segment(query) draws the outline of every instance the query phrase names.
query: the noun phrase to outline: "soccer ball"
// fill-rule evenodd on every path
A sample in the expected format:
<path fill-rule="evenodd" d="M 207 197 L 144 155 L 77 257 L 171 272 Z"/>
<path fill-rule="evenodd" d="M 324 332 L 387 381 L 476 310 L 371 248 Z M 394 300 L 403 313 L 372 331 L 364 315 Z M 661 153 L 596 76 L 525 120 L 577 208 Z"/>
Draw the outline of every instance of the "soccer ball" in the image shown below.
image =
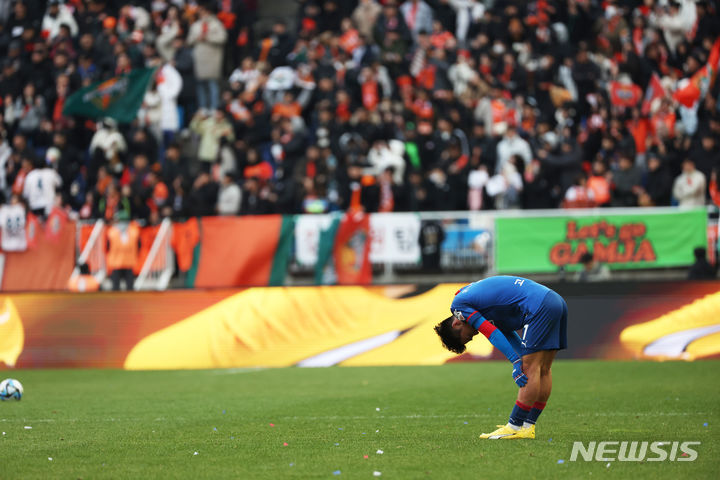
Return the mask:
<path fill-rule="evenodd" d="M 15 379 L 10 378 L 3 380 L 0 384 L 0 399 L 3 401 L 12 399 L 19 400 L 22 398 L 23 392 L 23 386 L 19 381 Z"/>

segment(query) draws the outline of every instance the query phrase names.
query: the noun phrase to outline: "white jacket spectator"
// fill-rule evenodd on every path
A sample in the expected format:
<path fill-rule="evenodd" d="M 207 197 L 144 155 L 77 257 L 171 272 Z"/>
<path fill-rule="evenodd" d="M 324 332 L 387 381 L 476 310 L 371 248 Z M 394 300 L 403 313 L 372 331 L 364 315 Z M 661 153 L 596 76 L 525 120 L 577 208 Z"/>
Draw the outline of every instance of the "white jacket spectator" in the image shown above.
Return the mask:
<path fill-rule="evenodd" d="M 706 193 L 706 178 L 704 174 L 695 168 L 694 162 L 689 159 L 684 159 L 682 166 L 682 172 L 675 180 L 673 187 L 673 196 L 677 201 L 679 206 L 684 207 L 701 206 L 705 205 Z"/>
<path fill-rule="evenodd" d="M 180 126 L 177 104 L 177 99 L 182 89 L 183 81 L 181 76 L 174 66 L 166 62 L 158 72 L 156 80 L 157 82 L 157 92 L 160 98 L 160 113 L 161 111 L 160 126 L 161 130 L 165 132 L 175 132 L 179 130 Z"/>
<path fill-rule="evenodd" d="M 513 155 L 519 155 L 527 166 L 532 161 L 532 151 L 528 142 L 518 135 L 514 127 L 509 127 L 503 138 L 498 144 L 496 148 L 497 157 L 496 164 L 496 173 L 501 173 L 504 167 Z"/>
<path fill-rule="evenodd" d="M 158 140 L 160 140 L 160 134 L 161 106 L 161 99 L 156 88 L 153 88 L 148 90 L 145 94 L 141 108 L 138 111 L 138 117 L 141 126 L 148 126 Z"/>
<path fill-rule="evenodd" d="M 669 49 L 674 53 L 677 47 L 685 38 L 688 32 L 695 26 L 697 19 L 697 12 L 694 0 L 679 0 L 680 8 L 676 10 L 672 7 L 669 14 L 663 14 L 655 19 L 655 24 L 663 30 L 664 37 Z"/>
<path fill-rule="evenodd" d="M 26 221 L 26 212 L 24 207 L 19 200 L 14 194 L 11 203 L 0 207 L 0 225 L 2 228 L 2 233 L 0 246 L 2 250 L 6 252 L 15 251 L 25 251 L 27 248 L 27 238 L 25 229 Z"/>
<path fill-rule="evenodd" d="M 217 211 L 219 215 L 237 215 L 240 211 L 242 196 L 242 192 L 240 188 L 233 180 L 231 176 L 225 175 L 219 190 L 217 206 Z"/>
<path fill-rule="evenodd" d="M 403 181 L 405 168 L 405 161 L 403 157 L 404 149 L 404 143 L 397 140 L 391 140 L 387 143 L 384 141 L 376 141 L 368 153 L 368 161 L 372 166 L 372 175 L 379 175 L 391 166 L 394 170 L 393 179 L 394 184 L 402 185 Z"/>
<path fill-rule="evenodd" d="M 42 33 L 47 32 L 47 39 L 52 40 L 59 34 L 60 26 L 64 24 L 68 26 L 72 37 L 76 37 L 78 33 L 78 25 L 70 9 L 58 0 L 49 0 L 47 10 L 43 18 L 41 28 Z"/>
<path fill-rule="evenodd" d="M 463 55 L 458 55 L 457 62 L 450 67 L 448 73 L 448 79 L 452 82 L 454 94 L 457 96 L 463 95 L 467 90 L 469 85 L 477 81 L 478 79 L 478 75 L 475 69 L 471 68 L 468 63 L 467 58 Z"/>
<path fill-rule="evenodd" d="M 113 119 L 107 118 L 102 121 L 92 139 L 89 148 L 91 155 L 98 149 L 102 150 L 106 159 L 111 159 L 117 154 L 127 151 L 127 145 L 125 139 L 117 129 L 116 123 Z"/>
<path fill-rule="evenodd" d="M 419 32 L 423 31 L 428 33 L 432 32 L 433 13 L 429 5 L 422 0 L 410 0 L 405 2 L 400 6 L 400 10 L 410 31 L 411 31 L 415 38 Z"/>
<path fill-rule="evenodd" d="M 62 185 L 62 180 L 58 173 L 52 168 L 46 167 L 45 168 L 33 169 L 28 173 L 24 183 L 23 192 L 23 197 L 27 200 L 30 210 L 34 211 L 43 210 L 47 216 L 52 208 L 55 199 L 56 189 Z"/>
<path fill-rule="evenodd" d="M 475 22 L 482 18 L 485 12 L 485 5 L 478 0 L 449 0 L 448 2 L 457 13 L 456 22 L 456 39 L 462 44 L 465 42 L 471 22 Z"/>
<path fill-rule="evenodd" d="M 260 76 L 260 72 L 257 68 L 254 61 L 251 57 L 243 59 L 240 67 L 236 68 L 231 74 L 229 78 L 229 83 L 234 86 L 243 86 L 245 91 L 255 91 L 258 86 Z"/>

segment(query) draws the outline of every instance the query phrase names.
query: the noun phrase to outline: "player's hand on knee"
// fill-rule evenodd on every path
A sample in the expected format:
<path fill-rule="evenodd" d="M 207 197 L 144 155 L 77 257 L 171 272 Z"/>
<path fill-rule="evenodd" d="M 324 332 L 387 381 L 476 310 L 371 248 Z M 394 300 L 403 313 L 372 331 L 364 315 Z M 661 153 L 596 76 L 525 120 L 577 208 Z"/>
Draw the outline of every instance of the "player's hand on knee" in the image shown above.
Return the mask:
<path fill-rule="evenodd" d="M 515 382 L 520 388 L 524 387 L 527 383 L 528 379 L 522 369 L 522 359 L 517 359 L 513 364 L 513 368 L 512 375 Z"/>

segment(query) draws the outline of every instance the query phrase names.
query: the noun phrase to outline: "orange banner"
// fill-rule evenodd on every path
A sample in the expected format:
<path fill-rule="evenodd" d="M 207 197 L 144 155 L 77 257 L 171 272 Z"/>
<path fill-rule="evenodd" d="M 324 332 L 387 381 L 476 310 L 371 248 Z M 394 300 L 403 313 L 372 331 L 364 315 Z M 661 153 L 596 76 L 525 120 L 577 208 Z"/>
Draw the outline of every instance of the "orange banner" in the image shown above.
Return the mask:
<path fill-rule="evenodd" d="M 218 287 L 264 285 L 268 284 L 282 224 L 282 216 L 278 215 L 230 217 L 205 217 L 200 220 L 202 236 L 199 266 L 195 282 L 195 287 Z"/>
<path fill-rule="evenodd" d="M 2 281 L 2 291 L 54 290 L 64 290 L 74 267 L 75 251 L 75 224 L 71 222 L 62 222 L 62 225 L 55 225 L 51 235 L 39 234 L 34 236 L 36 244 L 30 247 L 24 252 L 5 252 L 5 266 Z"/>

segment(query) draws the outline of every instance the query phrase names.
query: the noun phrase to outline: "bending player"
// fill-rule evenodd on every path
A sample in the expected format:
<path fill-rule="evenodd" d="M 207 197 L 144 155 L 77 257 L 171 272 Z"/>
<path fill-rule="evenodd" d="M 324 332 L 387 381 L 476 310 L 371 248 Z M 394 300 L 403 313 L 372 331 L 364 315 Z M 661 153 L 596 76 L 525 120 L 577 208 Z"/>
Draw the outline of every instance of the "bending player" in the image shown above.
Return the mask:
<path fill-rule="evenodd" d="M 479 331 L 512 362 L 512 377 L 520 389 L 508 422 L 489 434 L 482 434 L 480 438 L 499 439 L 535 438 L 535 423 L 542 412 L 550 395 L 552 387 L 551 366 L 557 351 L 567 347 L 567 304 L 561 296 L 552 290 L 531 280 L 519 277 L 495 276 L 467 285 L 457 292 L 451 306 L 452 315 L 435 326 L 435 330 L 448 350 L 460 354 L 465 351 L 465 346 Z M 522 337 L 518 336 L 517 330 L 522 330 Z"/>

